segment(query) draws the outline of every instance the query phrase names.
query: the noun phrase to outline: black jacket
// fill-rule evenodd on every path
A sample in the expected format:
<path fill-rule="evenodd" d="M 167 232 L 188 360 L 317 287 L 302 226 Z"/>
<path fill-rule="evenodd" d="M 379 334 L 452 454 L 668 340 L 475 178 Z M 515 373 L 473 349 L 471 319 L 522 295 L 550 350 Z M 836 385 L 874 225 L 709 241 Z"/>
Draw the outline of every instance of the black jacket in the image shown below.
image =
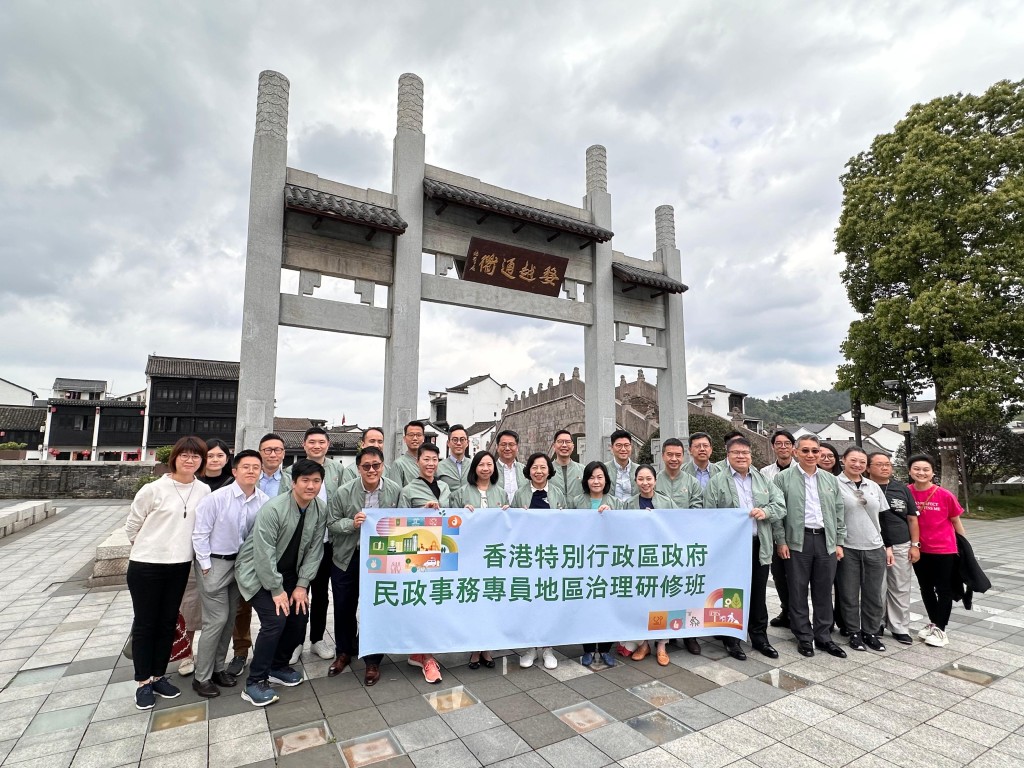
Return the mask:
<path fill-rule="evenodd" d="M 971 610 L 973 602 L 973 593 L 985 593 L 991 586 L 991 582 L 982 569 L 976 558 L 972 547 L 967 538 L 957 533 L 956 537 L 959 557 L 958 564 L 952 575 L 952 596 L 954 601 L 961 601 L 965 609 Z"/>

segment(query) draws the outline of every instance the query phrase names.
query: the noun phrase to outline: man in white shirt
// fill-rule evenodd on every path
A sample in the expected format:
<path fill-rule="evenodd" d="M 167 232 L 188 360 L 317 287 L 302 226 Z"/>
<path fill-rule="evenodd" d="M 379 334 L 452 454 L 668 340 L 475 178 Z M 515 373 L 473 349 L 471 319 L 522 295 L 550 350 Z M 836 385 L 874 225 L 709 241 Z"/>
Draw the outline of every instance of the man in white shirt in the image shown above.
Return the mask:
<path fill-rule="evenodd" d="M 251 530 L 258 510 L 270 498 L 256 487 L 263 469 L 260 454 L 253 450 L 244 450 L 236 454 L 232 462 L 232 473 L 236 481 L 213 492 L 201 500 L 198 507 L 192 538 L 198 589 L 202 603 L 203 625 L 196 655 L 193 689 L 202 697 L 213 698 L 220 695 L 220 687 L 234 687 L 237 681 L 226 669 L 225 659 L 240 596 L 234 573 L 234 562 L 240 547 Z"/>
<path fill-rule="evenodd" d="M 501 484 L 510 500 L 513 498 L 518 488 L 529 483 L 524 472 L 524 465 L 517 460 L 519 447 L 519 434 L 512 430 L 504 430 L 496 437 L 496 446 L 498 458 L 497 466 L 499 473 Z"/>

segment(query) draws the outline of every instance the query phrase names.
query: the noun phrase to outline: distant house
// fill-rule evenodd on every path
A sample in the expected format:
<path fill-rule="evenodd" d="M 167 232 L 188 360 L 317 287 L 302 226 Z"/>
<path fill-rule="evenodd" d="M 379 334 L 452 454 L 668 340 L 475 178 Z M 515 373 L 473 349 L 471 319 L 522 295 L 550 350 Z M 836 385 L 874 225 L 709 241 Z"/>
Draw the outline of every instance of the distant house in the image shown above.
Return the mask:
<path fill-rule="evenodd" d="M 26 444 L 29 458 L 37 458 L 43 441 L 43 430 L 46 419 L 47 408 L 42 407 L 19 405 L 0 405 L 0 443 L 11 442 Z"/>
<path fill-rule="evenodd" d="M 90 400 L 104 400 L 107 395 L 107 382 L 102 380 L 75 379 L 69 378 L 56 378 L 51 391 L 51 399 Z"/>
<path fill-rule="evenodd" d="M 0 405 L 25 406 L 33 406 L 38 396 L 35 392 L 0 377 Z"/>
<path fill-rule="evenodd" d="M 897 425 L 903 422 L 901 404 L 883 401 L 878 403 L 861 406 L 862 418 L 862 423 L 871 425 L 875 427 L 882 427 L 886 425 Z M 932 400 L 915 400 L 908 403 L 909 415 L 912 422 L 918 425 L 930 424 L 936 422 L 936 402 Z M 852 410 L 848 410 L 838 416 L 838 421 L 853 421 Z"/>
<path fill-rule="evenodd" d="M 687 395 L 689 403 L 724 419 L 735 422 L 739 420 L 746 429 L 759 433 L 763 431 L 763 419 L 747 415 L 745 411 L 745 399 L 748 395 L 720 384 L 708 383 L 706 387 L 693 395 Z"/>
<path fill-rule="evenodd" d="M 893 455 L 904 442 L 904 438 L 894 425 L 888 424 L 880 427 L 862 422 L 861 433 L 866 449 L 868 441 Z M 855 434 L 853 421 L 836 420 L 817 432 L 818 436 L 823 440 L 836 444 L 837 441 L 853 443 Z"/>
<path fill-rule="evenodd" d="M 234 446 L 239 370 L 239 362 L 155 356 L 151 354 L 148 358 L 146 369 L 147 386 L 146 390 L 147 414 L 145 429 L 141 442 L 145 456 L 150 459 L 155 458 L 155 448 L 173 444 L 183 436 L 196 435 L 205 439 L 216 438 L 222 439 L 230 446 Z"/>
<path fill-rule="evenodd" d="M 107 381 L 70 378 L 56 378 L 46 408 L 42 460 L 50 459 L 80 461 L 128 461 L 140 459 L 145 420 L 145 403 L 129 400 L 120 400 L 107 398 Z"/>
<path fill-rule="evenodd" d="M 473 377 L 453 387 L 449 387 L 443 391 L 427 391 L 430 398 L 430 422 L 446 429 L 451 424 L 461 424 L 467 427 L 478 423 L 498 420 L 507 400 L 516 394 L 509 386 L 498 382 L 488 374 Z"/>

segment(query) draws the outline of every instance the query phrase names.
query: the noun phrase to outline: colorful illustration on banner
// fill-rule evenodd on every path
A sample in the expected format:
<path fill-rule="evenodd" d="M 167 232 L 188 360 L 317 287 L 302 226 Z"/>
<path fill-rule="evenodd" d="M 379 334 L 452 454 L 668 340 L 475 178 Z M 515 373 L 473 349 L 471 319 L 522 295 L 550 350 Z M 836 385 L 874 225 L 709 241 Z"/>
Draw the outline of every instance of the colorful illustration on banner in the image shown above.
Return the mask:
<path fill-rule="evenodd" d="M 425 572 L 458 572 L 458 547 L 454 537 L 458 535 L 463 520 L 458 516 L 433 515 L 435 516 L 384 517 L 377 521 L 374 533 L 369 540 L 370 558 L 366 562 L 367 573 L 410 574 Z"/>

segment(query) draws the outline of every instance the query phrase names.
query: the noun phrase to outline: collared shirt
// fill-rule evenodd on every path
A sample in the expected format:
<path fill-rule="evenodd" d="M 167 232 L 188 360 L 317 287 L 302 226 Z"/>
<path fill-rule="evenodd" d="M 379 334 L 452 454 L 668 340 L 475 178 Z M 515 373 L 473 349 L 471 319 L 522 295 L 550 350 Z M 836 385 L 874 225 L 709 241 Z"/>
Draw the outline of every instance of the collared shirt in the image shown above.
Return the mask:
<path fill-rule="evenodd" d="M 257 488 L 247 499 L 241 487 L 233 483 L 214 492 L 202 499 L 198 505 L 192 539 L 193 548 L 200 567 L 205 570 L 211 567 L 211 554 L 236 555 L 253 527 L 257 512 L 271 497 Z"/>
<path fill-rule="evenodd" d="M 380 508 L 379 500 L 381 485 L 379 481 L 376 488 L 372 490 L 367 489 L 361 478 L 360 483 L 365 495 L 363 505 L 364 508 Z"/>
<path fill-rule="evenodd" d="M 742 475 L 730 465 L 727 465 L 731 474 L 733 481 L 737 491 L 737 495 L 741 509 L 748 512 L 754 508 L 752 481 L 751 473 L 748 471 L 745 477 Z M 753 528 L 753 534 L 757 536 L 757 521 L 751 517 Z"/>
<path fill-rule="evenodd" d="M 818 492 L 817 471 L 813 474 L 808 474 L 797 462 L 795 465 L 798 472 L 803 476 L 805 492 L 805 528 L 819 529 L 824 527 L 824 521 Z"/>
<path fill-rule="evenodd" d="M 613 465 L 616 472 L 616 476 L 614 490 L 614 496 L 618 499 L 622 501 L 628 500 L 632 495 L 632 479 L 630 476 L 630 464 L 628 461 L 625 467 L 620 466 L 618 463 L 613 461 Z"/>
<path fill-rule="evenodd" d="M 515 460 L 510 464 L 506 464 L 499 460 L 499 464 L 503 470 L 502 474 L 504 478 L 504 488 L 509 499 L 512 499 L 519 487 L 519 483 L 516 474 Z"/>
<path fill-rule="evenodd" d="M 700 484 L 702 489 L 706 488 L 707 484 L 711 477 L 711 467 L 710 462 L 705 469 L 702 469 L 695 465 L 694 464 L 695 475 Z"/>
<path fill-rule="evenodd" d="M 282 476 L 282 472 L 279 467 L 273 474 L 268 475 L 262 471 L 259 482 L 259 488 L 269 497 L 273 498 L 279 494 Z"/>

